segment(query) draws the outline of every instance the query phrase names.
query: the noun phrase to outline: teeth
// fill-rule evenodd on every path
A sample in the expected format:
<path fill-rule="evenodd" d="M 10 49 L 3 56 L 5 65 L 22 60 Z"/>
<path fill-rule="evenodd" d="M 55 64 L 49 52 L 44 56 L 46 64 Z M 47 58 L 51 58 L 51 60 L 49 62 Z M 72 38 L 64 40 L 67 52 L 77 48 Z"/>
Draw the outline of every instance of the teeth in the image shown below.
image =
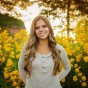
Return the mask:
<path fill-rule="evenodd" d="M 41 33 L 40 35 L 45 35 L 45 33 Z"/>

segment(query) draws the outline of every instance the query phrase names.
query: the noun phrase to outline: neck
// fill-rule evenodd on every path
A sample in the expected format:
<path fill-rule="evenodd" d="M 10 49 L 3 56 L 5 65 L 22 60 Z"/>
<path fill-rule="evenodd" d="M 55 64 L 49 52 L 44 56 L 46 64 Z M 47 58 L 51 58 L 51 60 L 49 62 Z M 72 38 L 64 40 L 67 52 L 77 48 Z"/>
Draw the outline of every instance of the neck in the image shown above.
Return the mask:
<path fill-rule="evenodd" d="M 38 44 L 37 51 L 40 52 L 45 53 L 46 52 L 50 52 L 51 50 L 48 43 L 48 40 L 40 40 Z"/>
<path fill-rule="evenodd" d="M 48 40 L 39 40 L 39 41 L 38 45 L 44 47 L 44 46 L 48 46 Z"/>

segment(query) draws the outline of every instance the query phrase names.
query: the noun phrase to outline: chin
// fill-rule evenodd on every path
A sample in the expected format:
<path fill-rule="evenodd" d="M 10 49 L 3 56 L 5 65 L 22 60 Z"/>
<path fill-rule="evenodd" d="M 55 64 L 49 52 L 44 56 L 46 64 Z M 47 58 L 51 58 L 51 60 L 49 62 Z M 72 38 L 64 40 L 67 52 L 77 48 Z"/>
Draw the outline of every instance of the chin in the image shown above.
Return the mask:
<path fill-rule="evenodd" d="M 49 38 L 38 38 L 41 40 L 47 40 Z"/>

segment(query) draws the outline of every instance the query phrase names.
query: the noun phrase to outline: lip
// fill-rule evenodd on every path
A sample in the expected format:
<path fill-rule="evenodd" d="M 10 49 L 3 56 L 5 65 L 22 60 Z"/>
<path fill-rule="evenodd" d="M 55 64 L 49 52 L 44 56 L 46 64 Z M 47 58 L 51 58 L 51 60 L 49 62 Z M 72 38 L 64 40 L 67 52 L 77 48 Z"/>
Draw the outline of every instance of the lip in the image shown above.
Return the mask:
<path fill-rule="evenodd" d="M 46 34 L 44 33 L 40 33 L 41 34 L 38 34 L 42 36 Z"/>

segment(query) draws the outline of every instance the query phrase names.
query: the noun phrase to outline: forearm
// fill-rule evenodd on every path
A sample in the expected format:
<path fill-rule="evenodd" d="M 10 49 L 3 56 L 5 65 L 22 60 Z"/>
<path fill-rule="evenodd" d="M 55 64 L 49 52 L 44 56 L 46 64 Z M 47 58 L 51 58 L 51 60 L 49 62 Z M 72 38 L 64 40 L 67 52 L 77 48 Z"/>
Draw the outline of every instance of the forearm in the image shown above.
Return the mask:
<path fill-rule="evenodd" d="M 21 67 L 20 63 L 18 63 L 18 68 L 20 76 L 22 79 L 25 84 L 26 82 L 26 73 L 22 66 Z"/>
<path fill-rule="evenodd" d="M 62 46 L 58 45 L 57 48 L 61 50 L 60 55 L 61 60 L 62 68 L 61 72 L 57 75 L 60 81 L 67 76 L 71 69 L 70 62 L 67 55 L 65 50 Z"/>
<path fill-rule="evenodd" d="M 59 81 L 60 81 L 67 76 L 71 69 L 71 67 L 67 67 L 69 68 L 63 68 L 59 74 L 57 75 L 59 79 Z"/>
<path fill-rule="evenodd" d="M 24 64 L 25 60 L 24 56 L 26 51 L 26 45 L 25 43 L 22 47 L 21 54 L 20 52 L 20 57 L 18 63 L 18 68 L 20 76 L 25 84 L 26 81 L 26 73 L 24 69 Z"/>

